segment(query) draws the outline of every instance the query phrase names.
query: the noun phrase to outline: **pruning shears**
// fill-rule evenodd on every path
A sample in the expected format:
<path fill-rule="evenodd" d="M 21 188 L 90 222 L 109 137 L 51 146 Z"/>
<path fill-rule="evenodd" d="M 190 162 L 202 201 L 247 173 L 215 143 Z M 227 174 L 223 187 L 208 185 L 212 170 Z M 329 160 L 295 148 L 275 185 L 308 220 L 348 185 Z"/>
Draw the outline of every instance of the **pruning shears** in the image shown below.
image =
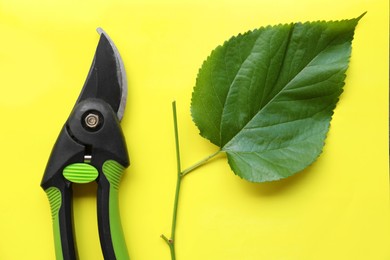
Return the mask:
<path fill-rule="evenodd" d="M 127 94 L 127 82 L 123 62 L 116 47 L 111 39 L 102 29 L 97 28 L 100 38 L 91 67 L 83 87 L 74 107 L 63 127 L 53 148 L 44 173 L 41 185 L 48 197 L 50 204 L 53 224 L 56 259 L 72 260 L 78 258 L 74 243 L 72 213 L 72 183 L 82 183 L 97 182 L 97 208 L 98 226 L 100 241 L 104 258 L 111 260 L 115 259 L 122 260 L 129 259 L 119 215 L 118 194 L 119 185 L 124 169 L 129 166 L 129 158 L 125 141 L 120 124 L 125 109 Z"/>

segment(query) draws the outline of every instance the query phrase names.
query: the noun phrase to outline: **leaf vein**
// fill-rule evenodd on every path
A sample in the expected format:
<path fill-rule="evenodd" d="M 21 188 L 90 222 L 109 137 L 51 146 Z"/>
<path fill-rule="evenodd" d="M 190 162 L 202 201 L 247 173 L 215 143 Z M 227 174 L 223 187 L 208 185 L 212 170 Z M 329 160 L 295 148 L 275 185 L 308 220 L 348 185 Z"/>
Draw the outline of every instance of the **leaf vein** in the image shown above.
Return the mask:
<path fill-rule="evenodd" d="M 301 74 L 304 69 L 311 63 L 313 62 L 313 60 L 326 50 L 327 50 L 332 43 L 338 38 L 336 36 L 335 38 L 328 42 L 324 48 L 311 58 L 309 62 L 307 62 L 305 66 L 304 66 L 296 73 L 292 79 L 290 79 L 280 91 L 262 107 L 259 110 L 247 123 L 243 126 L 232 139 L 223 146 L 226 146 L 230 144 L 231 142 L 237 135 L 240 132 L 250 124 L 256 116 L 258 114 L 266 107 L 270 104 L 287 88 L 288 88 L 291 83 L 297 76 Z"/>

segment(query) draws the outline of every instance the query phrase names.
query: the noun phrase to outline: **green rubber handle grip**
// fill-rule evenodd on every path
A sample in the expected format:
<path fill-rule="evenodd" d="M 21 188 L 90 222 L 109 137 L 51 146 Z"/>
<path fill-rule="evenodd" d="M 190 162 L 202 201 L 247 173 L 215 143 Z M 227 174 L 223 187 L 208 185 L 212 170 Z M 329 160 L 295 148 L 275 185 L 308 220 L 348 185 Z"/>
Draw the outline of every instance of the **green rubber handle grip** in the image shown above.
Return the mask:
<path fill-rule="evenodd" d="M 129 257 L 120 218 L 119 205 L 119 186 L 124 168 L 121 164 L 113 160 L 109 160 L 104 163 L 102 168 L 103 176 L 100 176 L 98 183 L 98 192 L 97 196 L 98 210 L 98 220 L 100 241 L 104 257 L 106 259 L 128 260 Z"/>
<path fill-rule="evenodd" d="M 71 205 L 72 193 L 69 187 L 66 187 L 65 185 L 61 185 L 57 187 L 50 187 L 45 190 L 50 203 L 52 219 L 54 239 L 55 250 L 56 260 L 72 260 L 77 259 L 77 254 L 75 251 L 73 233 L 71 210 Z"/>
<path fill-rule="evenodd" d="M 51 210 L 53 229 L 55 247 L 56 257 L 57 260 L 61 260 L 63 259 L 62 254 L 62 247 L 61 243 L 59 215 L 59 210 L 61 206 L 61 194 L 60 190 L 54 187 L 51 187 L 46 190 L 45 191 L 49 200 Z"/>

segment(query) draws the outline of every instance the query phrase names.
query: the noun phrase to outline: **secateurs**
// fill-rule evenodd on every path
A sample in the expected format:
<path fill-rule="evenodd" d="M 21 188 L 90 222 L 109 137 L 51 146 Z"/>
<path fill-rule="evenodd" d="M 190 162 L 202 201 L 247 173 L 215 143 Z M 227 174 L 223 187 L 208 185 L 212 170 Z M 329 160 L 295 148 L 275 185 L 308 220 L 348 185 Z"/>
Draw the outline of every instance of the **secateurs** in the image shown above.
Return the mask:
<path fill-rule="evenodd" d="M 129 159 L 125 141 L 120 125 L 126 104 L 127 90 L 126 76 L 122 60 L 117 49 L 112 41 L 104 31 L 99 28 L 100 38 L 90 70 L 78 99 L 70 115 L 60 133 L 51 153 L 41 184 L 49 199 L 53 222 L 56 259 L 64 259 L 69 260 L 78 258 L 74 242 L 72 218 L 72 184 L 96 181 L 98 185 L 97 192 L 97 212 L 99 236 L 104 259 L 129 259 L 120 220 L 118 202 L 118 192 L 119 184 L 124 169 L 129 166 Z"/>

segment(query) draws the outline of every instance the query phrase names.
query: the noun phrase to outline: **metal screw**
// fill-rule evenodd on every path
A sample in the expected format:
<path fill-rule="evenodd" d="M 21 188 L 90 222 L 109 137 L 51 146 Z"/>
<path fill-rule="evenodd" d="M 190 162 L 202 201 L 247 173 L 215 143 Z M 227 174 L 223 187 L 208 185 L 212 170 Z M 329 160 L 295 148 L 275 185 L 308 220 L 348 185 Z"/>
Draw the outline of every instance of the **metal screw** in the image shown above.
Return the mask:
<path fill-rule="evenodd" d="M 96 114 L 91 113 L 89 114 L 85 117 L 85 123 L 88 127 L 93 128 L 97 127 L 99 123 L 99 116 Z"/>

